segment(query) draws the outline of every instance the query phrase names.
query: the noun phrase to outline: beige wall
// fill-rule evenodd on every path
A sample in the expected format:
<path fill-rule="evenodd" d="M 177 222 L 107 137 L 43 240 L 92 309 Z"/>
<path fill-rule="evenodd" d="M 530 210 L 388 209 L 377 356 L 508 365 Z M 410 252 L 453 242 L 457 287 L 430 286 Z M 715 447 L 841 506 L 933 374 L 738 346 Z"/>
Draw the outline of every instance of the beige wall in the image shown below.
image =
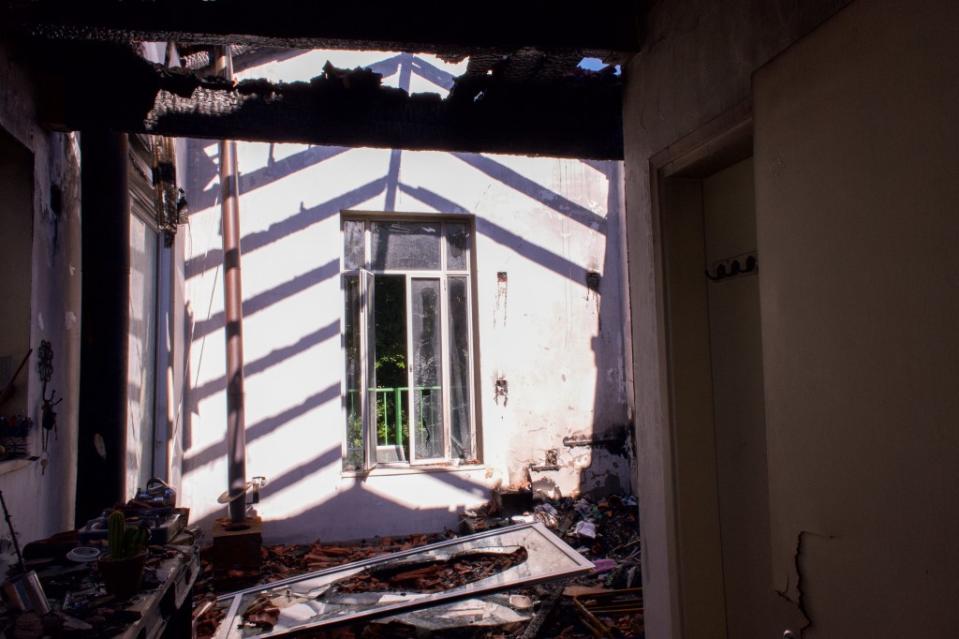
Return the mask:
<path fill-rule="evenodd" d="M 776 596 L 770 587 L 769 522 L 759 295 L 760 274 L 750 273 L 709 282 L 707 286 L 716 458 L 716 476 L 722 547 L 722 570 L 726 610 L 726 627 L 729 639 L 776 636 L 777 627 L 771 613 Z M 711 267 L 715 262 L 756 251 L 753 162 L 748 158 L 703 179 L 706 266 Z"/>
<path fill-rule="evenodd" d="M 846 4 L 846 0 L 772 1 L 759 3 L 749 0 L 692 0 L 684 3 L 662 2 L 652 4 L 644 49 L 623 70 L 627 80 L 624 107 L 624 127 L 628 257 L 632 323 L 637 442 L 638 491 L 642 507 L 641 532 L 644 542 L 644 577 L 647 635 L 652 639 L 680 635 L 675 576 L 675 545 L 671 542 L 674 523 L 671 501 L 670 445 L 665 424 L 668 402 L 666 394 L 665 333 L 661 312 L 658 229 L 652 209 L 650 162 L 651 156 L 750 98 L 751 73 Z"/>
<path fill-rule="evenodd" d="M 662 222 L 665 290 L 665 311 L 670 319 L 668 349 L 671 363 L 669 384 L 671 389 L 671 454 L 675 470 L 672 474 L 674 482 L 678 582 L 683 604 L 682 616 L 685 636 L 700 638 L 721 637 L 726 624 L 723 585 L 723 573 L 715 432 L 713 424 L 712 375 L 709 367 L 710 333 L 707 300 L 707 281 L 705 277 L 703 194 L 702 183 L 698 179 L 672 178 L 664 183 Z"/>
<path fill-rule="evenodd" d="M 766 386 L 774 578 L 797 599 L 796 552 L 805 606 L 812 624 L 806 637 L 955 637 L 959 524 L 959 392 L 959 250 L 959 159 L 959 6 L 954 2 L 858 1 L 755 75 L 754 89 L 757 226 L 763 268 L 760 280 Z"/>
<path fill-rule="evenodd" d="M 776 603 L 754 602 L 756 611 L 771 610 L 770 630 L 752 636 L 779 636 L 788 627 L 807 637 L 954 637 L 957 586 L 950 569 L 958 565 L 956 501 L 959 347 L 954 326 L 957 313 L 956 203 L 957 95 L 957 8 L 948 2 L 880 2 L 859 0 L 758 73 L 755 93 L 757 232 L 771 530 L 771 564 L 764 593 Z M 650 158 L 751 97 L 751 74 L 833 13 L 843 2 L 778 3 L 716 2 L 655 3 L 646 48 L 628 65 L 625 113 L 627 192 L 639 469 L 648 637 L 684 637 L 678 594 L 681 547 L 674 491 L 683 483 L 672 474 L 676 434 L 670 431 L 668 340 L 663 262 L 665 251 L 651 187 Z M 735 632 L 734 614 L 727 615 L 729 635 Z"/>

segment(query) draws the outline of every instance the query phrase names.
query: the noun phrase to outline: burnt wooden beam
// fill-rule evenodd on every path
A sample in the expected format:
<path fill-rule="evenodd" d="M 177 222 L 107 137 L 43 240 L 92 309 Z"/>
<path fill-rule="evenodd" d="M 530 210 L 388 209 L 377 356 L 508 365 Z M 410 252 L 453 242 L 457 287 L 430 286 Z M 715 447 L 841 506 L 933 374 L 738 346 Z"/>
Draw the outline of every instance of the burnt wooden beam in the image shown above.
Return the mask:
<path fill-rule="evenodd" d="M 182 69 L 170 70 L 144 61 L 120 45 L 86 43 L 42 48 L 45 53 L 32 56 L 36 64 L 43 64 L 50 78 L 44 82 L 49 95 L 41 118 L 51 128 L 63 130 L 103 129 L 184 137 L 306 143 L 324 145 L 524 154 L 591 159 L 622 159 L 621 78 L 610 73 L 582 73 L 550 81 L 513 83 L 491 76 L 459 78 L 446 100 L 435 94 L 408 94 L 400 89 L 381 86 L 379 74 L 361 69 L 346 71 L 327 66 L 323 74 L 308 82 L 272 83 L 265 80 L 246 80 L 235 85 L 220 78 L 200 76 Z"/>
<path fill-rule="evenodd" d="M 338 3 L 293 0 L 86 0 L 2 0 L 0 22 L 19 32 L 47 37 L 134 41 L 171 41 L 187 43 L 228 44 L 241 43 L 302 48 L 379 49 L 432 52 L 460 57 L 484 50 L 512 50 L 531 46 L 546 51 L 575 50 L 585 52 L 631 54 L 639 49 L 647 2 L 643 0 L 611 0 L 591 5 L 563 0 L 488 1 L 461 6 L 439 1 Z"/>

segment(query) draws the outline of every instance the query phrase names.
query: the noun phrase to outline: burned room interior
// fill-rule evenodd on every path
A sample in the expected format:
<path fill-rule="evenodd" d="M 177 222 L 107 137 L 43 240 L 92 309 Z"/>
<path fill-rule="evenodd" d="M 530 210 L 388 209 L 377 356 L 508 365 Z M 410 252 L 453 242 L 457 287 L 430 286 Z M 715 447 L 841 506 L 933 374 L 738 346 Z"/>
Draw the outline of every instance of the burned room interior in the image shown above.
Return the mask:
<path fill-rule="evenodd" d="M 434 3 L 338 5 L 242 0 L 3 0 L 0 4 L 0 547 L 0 637 L 29 637 L 523 637 L 754 638 L 953 637 L 956 625 L 959 450 L 958 219 L 959 8 L 944 0 L 643 0 L 600 3 L 487 3 L 462 10 Z"/>

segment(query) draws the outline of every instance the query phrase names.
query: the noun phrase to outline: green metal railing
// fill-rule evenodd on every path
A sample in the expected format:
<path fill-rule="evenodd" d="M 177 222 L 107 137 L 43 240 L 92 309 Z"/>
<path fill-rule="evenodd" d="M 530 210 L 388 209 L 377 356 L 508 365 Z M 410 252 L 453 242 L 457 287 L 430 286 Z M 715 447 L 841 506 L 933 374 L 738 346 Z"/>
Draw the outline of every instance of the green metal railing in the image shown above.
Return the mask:
<path fill-rule="evenodd" d="M 386 441 L 378 441 L 377 445 L 394 445 L 402 447 L 404 443 L 404 413 L 403 406 L 407 404 L 406 400 L 409 393 L 409 387 L 378 387 L 369 391 L 374 397 L 373 405 L 376 411 L 376 429 L 378 434 L 382 432 L 386 433 Z M 424 401 L 425 391 L 440 391 L 442 386 L 415 386 L 417 401 L 417 413 L 418 420 L 422 425 L 425 421 L 426 411 Z M 353 415 L 359 415 L 358 399 L 360 390 L 356 389 L 347 390 L 348 414 Z M 393 438 L 389 437 L 391 422 L 392 422 Z M 436 416 L 430 415 L 431 420 Z"/>

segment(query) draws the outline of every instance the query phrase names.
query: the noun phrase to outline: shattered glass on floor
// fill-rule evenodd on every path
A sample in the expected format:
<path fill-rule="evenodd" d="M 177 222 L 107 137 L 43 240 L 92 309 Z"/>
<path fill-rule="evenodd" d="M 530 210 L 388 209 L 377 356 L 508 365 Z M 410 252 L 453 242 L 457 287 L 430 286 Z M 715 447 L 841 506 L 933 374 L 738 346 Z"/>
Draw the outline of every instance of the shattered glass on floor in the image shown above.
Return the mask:
<path fill-rule="evenodd" d="M 217 636 L 226 639 L 283 636 L 292 633 L 425 607 L 586 573 L 594 566 L 540 523 L 511 526 L 304 575 L 249 589 L 226 596 L 232 603 Z"/>

